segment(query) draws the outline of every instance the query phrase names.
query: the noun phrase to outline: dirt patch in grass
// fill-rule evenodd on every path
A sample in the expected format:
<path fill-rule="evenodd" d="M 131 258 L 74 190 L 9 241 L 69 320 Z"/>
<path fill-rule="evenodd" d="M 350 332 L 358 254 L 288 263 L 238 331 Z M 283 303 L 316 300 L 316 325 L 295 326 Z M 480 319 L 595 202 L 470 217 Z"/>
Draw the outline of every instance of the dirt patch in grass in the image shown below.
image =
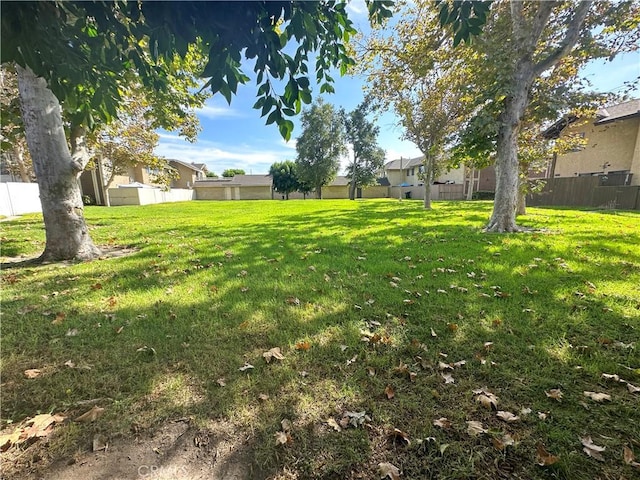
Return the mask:
<path fill-rule="evenodd" d="M 253 463 L 252 446 L 249 438 L 237 432 L 233 426 L 225 422 L 212 422 L 204 428 L 198 428 L 187 419 L 166 422 L 152 432 L 139 433 L 135 436 L 106 439 L 107 449 L 93 452 L 82 451 L 68 458 L 64 458 L 45 466 L 43 461 L 37 461 L 45 456 L 46 444 L 38 442 L 22 452 L 4 452 L 3 470 L 17 478 L 28 478 L 32 480 L 127 480 L 136 479 L 171 480 L 223 479 L 227 480 L 262 479 L 266 477 Z"/>
<path fill-rule="evenodd" d="M 40 255 L 22 255 L 18 257 L 5 257 L 0 265 L 2 269 L 25 267 L 32 267 L 40 265 L 51 265 L 51 262 L 39 262 Z M 120 258 L 128 256 L 138 252 L 138 249 L 121 246 L 108 245 L 99 247 L 102 253 L 98 260 L 104 260 L 114 258 Z M 55 265 L 64 266 L 74 265 L 79 261 L 72 260 L 68 261 L 55 262 Z"/>

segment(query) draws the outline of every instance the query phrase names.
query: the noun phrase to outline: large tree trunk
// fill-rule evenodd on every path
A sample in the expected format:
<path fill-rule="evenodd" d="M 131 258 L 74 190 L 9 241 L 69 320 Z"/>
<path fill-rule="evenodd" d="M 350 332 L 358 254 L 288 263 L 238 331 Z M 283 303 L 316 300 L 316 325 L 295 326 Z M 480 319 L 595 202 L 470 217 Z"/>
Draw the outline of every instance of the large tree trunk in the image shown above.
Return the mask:
<path fill-rule="evenodd" d="M 316 187 L 315 192 L 315 198 L 318 199 L 322 199 L 322 186 L 320 185 Z"/>
<path fill-rule="evenodd" d="M 44 79 L 38 77 L 28 68 L 17 67 L 19 90 L 22 114 L 27 141 L 39 187 L 46 234 L 46 247 L 40 258 L 43 261 L 55 261 L 76 259 L 87 260 L 97 258 L 101 253 L 92 241 L 83 215 L 84 211 L 78 179 L 84 166 L 71 156 L 64 132 L 59 101 L 48 88 Z"/>
<path fill-rule="evenodd" d="M 351 200 L 355 200 L 355 196 L 357 187 L 356 180 L 354 177 L 349 184 L 349 199 Z"/>
<path fill-rule="evenodd" d="M 423 165 L 425 169 L 424 174 L 424 209 L 428 210 L 432 210 L 431 197 L 431 193 L 433 178 L 433 160 L 427 155 L 425 155 L 425 161 Z"/>
<path fill-rule="evenodd" d="M 512 95 L 507 98 L 505 108 L 501 117 L 501 124 L 499 128 L 497 142 L 496 179 L 496 186 L 493 213 L 486 228 L 487 232 L 516 232 L 521 230 L 516 224 L 516 211 L 518 195 L 519 173 L 518 150 L 517 141 L 521 120 L 529 100 L 529 88 L 533 79 L 533 65 L 529 62 L 521 62 L 516 68 L 512 85 Z"/>

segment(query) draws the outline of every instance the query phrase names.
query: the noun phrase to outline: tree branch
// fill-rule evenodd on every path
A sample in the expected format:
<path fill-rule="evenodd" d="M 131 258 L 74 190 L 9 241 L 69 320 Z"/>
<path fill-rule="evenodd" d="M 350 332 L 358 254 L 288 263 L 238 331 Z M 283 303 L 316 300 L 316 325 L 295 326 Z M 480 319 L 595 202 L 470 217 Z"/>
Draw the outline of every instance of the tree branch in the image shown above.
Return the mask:
<path fill-rule="evenodd" d="M 580 31 L 593 0 L 585 0 L 580 2 L 574 13 L 573 17 L 567 22 L 567 31 L 564 38 L 559 46 L 545 59 L 540 61 L 534 65 L 534 73 L 536 77 L 557 63 L 560 59 L 568 54 L 577 42 Z"/>

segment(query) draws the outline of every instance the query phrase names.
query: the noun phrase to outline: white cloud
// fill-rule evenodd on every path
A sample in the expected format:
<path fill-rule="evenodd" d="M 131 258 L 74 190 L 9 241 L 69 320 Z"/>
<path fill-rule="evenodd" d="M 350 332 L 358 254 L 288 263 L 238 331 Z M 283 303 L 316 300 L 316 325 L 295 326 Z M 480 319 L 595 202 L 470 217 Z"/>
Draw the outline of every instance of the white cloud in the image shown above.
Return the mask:
<path fill-rule="evenodd" d="M 284 140 L 285 139 L 280 139 L 280 145 L 284 147 L 284 148 L 291 149 L 295 150 L 297 145 L 297 139 L 292 139 L 288 141 Z"/>
<path fill-rule="evenodd" d="M 260 174 L 266 174 L 273 163 L 285 160 L 290 154 L 290 149 L 266 148 L 257 148 L 244 145 L 233 146 L 220 144 L 205 140 L 200 140 L 192 145 L 176 135 L 164 133 L 160 133 L 161 138 L 159 144 L 155 149 L 155 153 L 166 158 L 182 160 L 182 161 L 206 164 L 209 170 L 219 174 L 223 171 L 230 168 L 243 168 L 247 173 Z"/>
<path fill-rule="evenodd" d="M 360 15 L 364 15 L 368 14 L 368 10 L 364 0 L 350 0 L 346 8 L 346 9 L 349 14 Z"/>
<path fill-rule="evenodd" d="M 234 109 L 229 106 L 219 106 L 205 105 L 205 106 L 195 111 L 198 115 L 208 118 L 212 119 L 216 119 L 224 117 L 243 117 L 242 113 Z"/>

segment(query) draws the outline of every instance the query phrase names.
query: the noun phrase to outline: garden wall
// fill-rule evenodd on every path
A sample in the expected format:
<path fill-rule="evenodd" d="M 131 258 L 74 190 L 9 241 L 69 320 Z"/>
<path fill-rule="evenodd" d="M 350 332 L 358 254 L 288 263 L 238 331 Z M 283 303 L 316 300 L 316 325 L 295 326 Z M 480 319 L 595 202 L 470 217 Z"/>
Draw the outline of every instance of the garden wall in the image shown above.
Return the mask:
<path fill-rule="evenodd" d="M 108 191 L 110 201 L 110 205 L 114 206 L 131 205 L 143 205 L 161 203 L 187 201 L 195 200 L 195 194 L 193 190 L 189 189 L 173 189 L 169 191 L 164 191 L 154 188 L 139 188 L 127 187 L 125 188 L 110 188 Z"/>
<path fill-rule="evenodd" d="M 6 182 L 8 183 L 0 183 L 0 215 L 7 216 L 12 216 L 30 213 L 37 213 L 42 212 L 42 209 L 39 194 L 39 188 L 37 183 Z"/>

